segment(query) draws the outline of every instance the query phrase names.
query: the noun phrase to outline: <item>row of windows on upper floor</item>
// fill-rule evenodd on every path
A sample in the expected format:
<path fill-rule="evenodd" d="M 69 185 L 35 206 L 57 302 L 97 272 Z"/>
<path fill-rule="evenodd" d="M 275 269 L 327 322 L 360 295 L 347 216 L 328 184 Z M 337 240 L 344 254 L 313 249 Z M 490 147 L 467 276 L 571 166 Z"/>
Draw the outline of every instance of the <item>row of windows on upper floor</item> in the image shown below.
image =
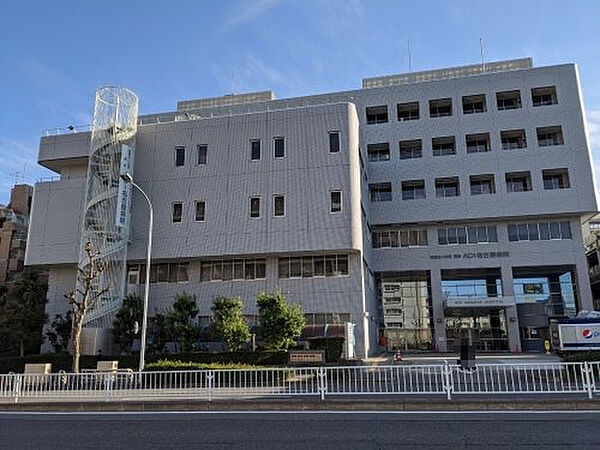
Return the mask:
<path fill-rule="evenodd" d="M 559 124 L 555 126 L 538 127 L 536 131 L 538 146 L 542 147 L 558 145 L 564 145 L 562 128 Z M 527 141 L 525 129 L 509 130 L 499 132 L 503 150 L 523 149 L 527 148 Z M 492 151 L 490 133 L 465 134 L 466 153 L 477 153 L 488 152 Z M 431 138 L 431 146 L 433 156 L 453 155 L 457 153 L 456 136 L 443 136 Z M 401 159 L 421 158 L 423 153 L 422 139 L 399 140 L 399 155 Z M 372 162 L 387 161 L 391 159 L 390 143 L 386 142 L 372 144 L 367 144 L 368 159 Z"/>
<path fill-rule="evenodd" d="M 508 240 L 512 242 L 523 241 L 552 240 L 559 240 L 572 239 L 571 227 L 568 221 L 545 221 L 541 222 L 521 223 L 512 223 L 507 225 Z M 438 245 L 478 244 L 485 243 L 498 243 L 497 227 L 494 225 L 464 226 L 443 227 L 437 228 L 437 237 Z M 372 235 L 372 247 L 376 249 L 381 248 L 397 248 L 428 247 L 427 230 L 415 228 L 409 229 L 398 229 L 374 231 Z"/>
<path fill-rule="evenodd" d="M 567 168 L 542 170 L 542 177 L 544 190 L 566 189 L 571 187 L 568 170 Z M 506 192 L 511 193 L 532 191 L 531 173 L 527 171 L 521 172 L 511 172 L 505 174 Z M 496 186 L 494 174 L 469 175 L 470 195 L 496 194 Z M 458 176 L 435 178 L 435 190 L 437 198 L 456 197 L 461 195 L 460 181 Z M 402 200 L 426 199 L 425 179 L 417 180 L 406 180 L 401 183 Z M 392 201 L 392 184 L 389 182 L 369 184 L 370 200 L 374 202 Z"/>
<path fill-rule="evenodd" d="M 284 194 L 274 194 L 272 197 L 272 217 L 284 217 L 286 214 L 286 198 Z M 342 190 L 333 190 L 329 192 L 329 213 L 334 214 L 342 212 Z M 261 217 L 261 196 L 251 196 L 249 199 L 249 207 L 248 212 L 250 218 L 257 219 Z M 207 210 L 206 201 L 199 200 L 194 202 L 194 217 L 196 222 L 204 222 L 206 219 L 206 214 Z M 184 202 L 172 202 L 172 223 L 183 223 L 184 213 Z"/>
<path fill-rule="evenodd" d="M 286 155 L 286 150 L 285 137 L 276 135 L 273 139 L 272 151 L 274 159 L 283 159 Z M 249 148 L 250 160 L 255 161 L 261 160 L 262 150 L 261 139 L 251 139 L 249 142 Z M 336 153 L 340 152 L 340 135 L 339 131 L 328 131 L 329 147 L 329 153 Z M 196 165 L 204 165 L 208 164 L 208 144 L 199 144 L 196 147 Z M 176 146 L 174 152 L 174 161 L 176 167 L 181 167 L 185 165 L 186 161 L 186 146 Z"/>
<path fill-rule="evenodd" d="M 555 86 L 531 88 L 532 105 L 535 107 L 558 104 L 557 95 Z M 496 106 L 498 111 L 517 109 L 522 108 L 521 94 L 519 90 L 496 92 Z M 462 108 L 463 114 L 483 113 L 487 111 L 487 102 L 485 94 L 462 96 Z M 453 109 L 452 98 L 429 99 L 429 118 L 435 118 L 453 116 Z M 420 120 L 420 105 L 418 101 L 398 103 L 396 109 L 398 121 Z M 388 105 L 383 105 L 366 107 L 366 124 L 388 123 Z"/>

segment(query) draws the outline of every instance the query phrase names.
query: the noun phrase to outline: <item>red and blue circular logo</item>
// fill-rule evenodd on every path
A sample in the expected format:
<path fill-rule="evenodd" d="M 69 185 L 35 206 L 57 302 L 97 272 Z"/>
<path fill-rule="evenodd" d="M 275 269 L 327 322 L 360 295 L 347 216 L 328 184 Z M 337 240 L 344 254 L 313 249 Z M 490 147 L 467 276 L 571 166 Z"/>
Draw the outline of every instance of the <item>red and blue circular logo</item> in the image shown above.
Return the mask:
<path fill-rule="evenodd" d="M 588 339 L 592 338 L 593 334 L 591 330 L 589 329 L 584 329 L 582 333 L 583 337 L 587 339 Z"/>

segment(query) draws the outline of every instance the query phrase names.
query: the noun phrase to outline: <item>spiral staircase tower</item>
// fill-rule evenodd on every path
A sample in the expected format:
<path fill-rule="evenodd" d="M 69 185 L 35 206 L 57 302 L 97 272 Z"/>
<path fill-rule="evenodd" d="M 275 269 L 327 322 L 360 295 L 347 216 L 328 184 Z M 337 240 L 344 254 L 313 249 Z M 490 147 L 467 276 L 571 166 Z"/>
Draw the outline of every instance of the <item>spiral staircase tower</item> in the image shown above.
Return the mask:
<path fill-rule="evenodd" d="M 138 113 L 138 97 L 128 89 L 115 86 L 100 87 L 96 92 L 87 175 L 87 182 L 81 234 L 81 244 L 79 256 L 79 268 L 85 270 L 87 263 L 85 244 L 90 241 L 99 258 L 107 264 L 94 286 L 95 291 L 104 293 L 92 303 L 84 321 L 84 329 L 82 335 L 82 354 L 95 354 L 100 350 L 105 353 L 111 350 L 110 328 L 115 314 L 121 305 L 125 290 L 127 245 L 129 237 L 129 222 L 131 195 L 131 186 L 119 178 L 122 172 L 132 172 Z"/>

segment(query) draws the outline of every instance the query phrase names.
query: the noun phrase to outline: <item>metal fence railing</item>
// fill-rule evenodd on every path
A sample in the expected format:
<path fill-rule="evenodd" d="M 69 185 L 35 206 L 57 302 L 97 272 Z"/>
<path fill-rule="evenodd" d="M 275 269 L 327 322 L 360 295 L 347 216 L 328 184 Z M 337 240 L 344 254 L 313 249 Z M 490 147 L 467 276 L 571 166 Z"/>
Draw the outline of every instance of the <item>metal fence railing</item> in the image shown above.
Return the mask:
<path fill-rule="evenodd" d="M 140 372 L 126 371 L 97 373 L 61 373 L 42 375 L 8 374 L 0 375 L 0 403 L 24 401 L 124 401 L 146 399 L 189 399 L 198 400 L 291 397 L 315 397 L 324 400 L 327 396 L 381 395 L 445 396 L 448 400 L 457 395 L 473 395 L 574 394 L 585 395 L 589 398 L 600 394 L 600 362 L 515 364 L 480 364 L 471 370 L 447 362 L 442 364 L 418 365 L 282 368 L 266 368 L 242 370 L 215 370 Z"/>

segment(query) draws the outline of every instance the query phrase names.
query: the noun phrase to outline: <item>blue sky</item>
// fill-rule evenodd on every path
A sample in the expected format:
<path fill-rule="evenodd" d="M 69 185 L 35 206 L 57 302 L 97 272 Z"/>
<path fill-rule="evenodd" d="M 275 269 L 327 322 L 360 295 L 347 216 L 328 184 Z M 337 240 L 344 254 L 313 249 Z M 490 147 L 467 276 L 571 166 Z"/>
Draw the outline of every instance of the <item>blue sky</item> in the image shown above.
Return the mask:
<path fill-rule="evenodd" d="M 273 89 L 278 98 L 358 88 L 363 77 L 408 72 L 407 42 L 410 38 L 413 71 L 476 63 L 480 60 L 479 38 L 484 38 L 486 61 L 532 56 L 536 66 L 570 62 L 579 64 L 592 147 L 600 163 L 600 0 L 520 1 L 380 1 L 340 0 L 124 1 L 109 0 L 63 1 L 3 0 L 0 4 L 0 203 L 6 203 L 16 170 L 22 172 L 19 181 L 33 182 L 52 173 L 36 165 L 37 147 L 43 129 L 90 123 L 95 89 L 104 84 L 120 84 L 139 94 L 141 114 L 174 110 L 178 100 L 222 95 L 226 93 Z"/>

